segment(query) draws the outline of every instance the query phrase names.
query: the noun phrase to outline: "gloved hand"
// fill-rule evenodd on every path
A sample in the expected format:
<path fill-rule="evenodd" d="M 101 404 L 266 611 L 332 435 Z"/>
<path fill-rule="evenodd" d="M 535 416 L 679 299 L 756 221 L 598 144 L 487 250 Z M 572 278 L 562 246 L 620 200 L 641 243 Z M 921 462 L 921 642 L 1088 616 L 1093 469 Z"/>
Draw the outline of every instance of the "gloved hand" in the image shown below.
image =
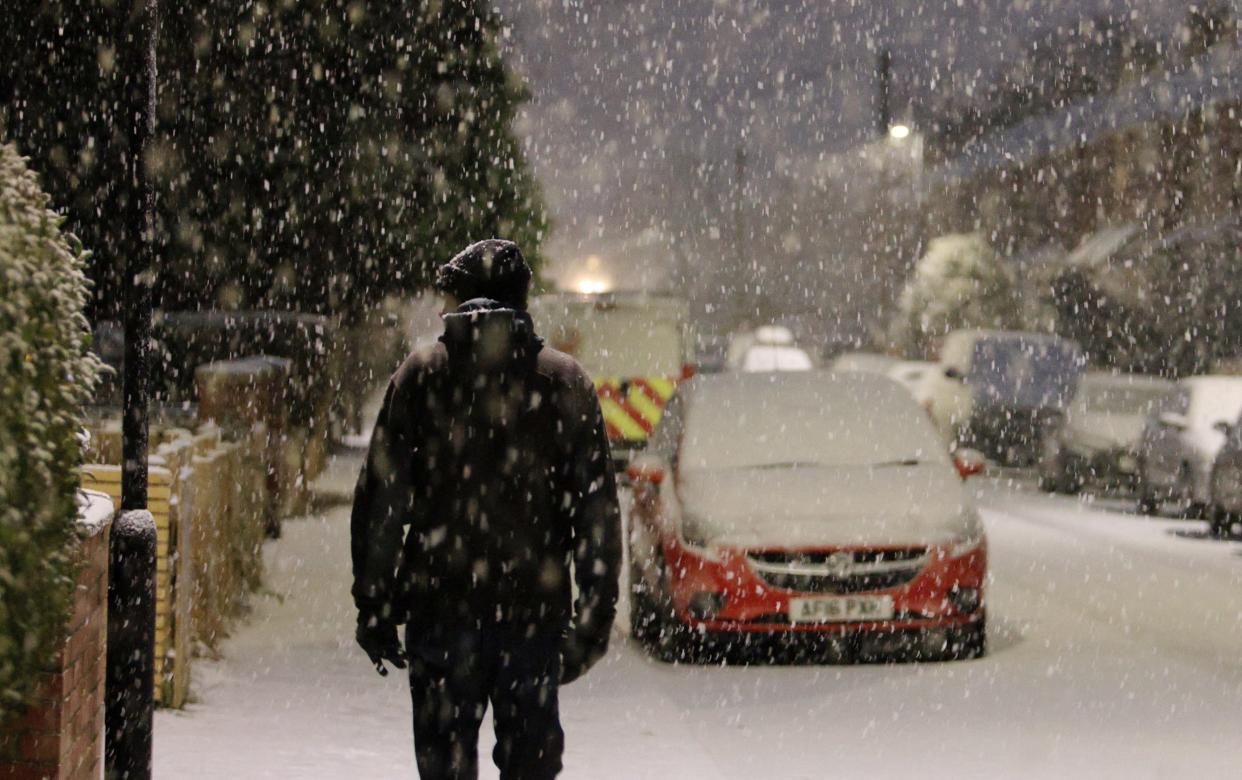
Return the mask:
<path fill-rule="evenodd" d="M 356 634 L 356 641 L 367 654 L 380 676 L 387 676 L 388 672 L 383 661 L 391 662 L 395 668 L 402 669 L 406 667 L 405 655 L 399 640 L 396 625 L 370 612 L 359 612 Z"/>
<path fill-rule="evenodd" d="M 606 654 L 608 641 L 607 633 L 601 638 L 590 635 L 578 628 L 570 628 L 562 637 L 560 652 L 561 661 L 560 684 L 566 685 L 578 679 Z"/>

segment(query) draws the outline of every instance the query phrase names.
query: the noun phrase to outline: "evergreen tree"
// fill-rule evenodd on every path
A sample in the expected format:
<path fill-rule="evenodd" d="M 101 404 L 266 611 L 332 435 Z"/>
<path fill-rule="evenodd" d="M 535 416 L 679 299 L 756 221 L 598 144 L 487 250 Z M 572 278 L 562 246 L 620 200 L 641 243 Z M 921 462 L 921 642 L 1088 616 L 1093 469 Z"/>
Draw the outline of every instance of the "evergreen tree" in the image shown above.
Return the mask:
<path fill-rule="evenodd" d="M 166 4 L 161 40 L 160 135 L 146 162 L 157 178 L 164 246 L 156 291 L 163 308 L 278 308 L 350 315 L 386 293 L 414 290 L 428 283 L 433 267 L 472 239 L 501 235 L 517 240 L 536 263 L 546 224 L 538 189 L 510 125 L 527 93 L 502 60 L 497 45 L 503 21 L 476 0 L 430 0 L 414 3 L 370 0 L 216 0 L 207 4 Z M 0 9 L 0 121 L 68 212 L 71 228 L 93 245 L 98 317 L 115 317 L 119 292 L 118 267 L 135 237 L 114 233 L 122 188 L 117 106 L 122 74 L 115 64 L 121 12 L 63 0 L 14 0 Z"/>
<path fill-rule="evenodd" d="M 123 184 L 126 175 L 123 161 L 116 150 L 124 145 L 125 128 L 118 111 L 124 75 L 119 72 L 117 47 L 124 25 L 120 4 L 78 3 L 71 0 L 7 0 L 0 4 L 0 141 L 13 140 L 50 195 L 53 207 L 67 211 L 66 231 L 78 235 L 93 249 L 87 272 L 94 282 L 95 305 L 87 309 L 95 316 L 110 318 L 119 316 L 119 260 L 133 243 L 118 232 L 98 229 L 102 216 L 115 224 L 129 194 Z"/>
<path fill-rule="evenodd" d="M 1237 41 L 1237 26 L 1232 7 L 1224 0 L 1209 0 L 1209 2 L 1191 5 L 1183 21 L 1175 32 L 1173 40 L 1173 49 L 1184 60 L 1190 60 L 1201 55 L 1218 44 L 1230 41 Z"/>

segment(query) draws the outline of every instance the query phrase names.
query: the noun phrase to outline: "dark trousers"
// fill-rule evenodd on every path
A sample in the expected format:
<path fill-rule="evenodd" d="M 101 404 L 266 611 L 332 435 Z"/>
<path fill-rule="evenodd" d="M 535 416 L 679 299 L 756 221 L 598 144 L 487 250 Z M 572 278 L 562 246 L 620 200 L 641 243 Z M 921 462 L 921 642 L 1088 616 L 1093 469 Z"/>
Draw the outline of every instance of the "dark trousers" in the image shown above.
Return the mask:
<path fill-rule="evenodd" d="M 532 636 L 502 626 L 458 631 L 425 632 L 410 628 L 407 632 L 416 762 L 421 780 L 475 780 L 478 771 L 477 744 L 480 725 L 488 705 L 492 705 L 496 742 L 493 757 L 503 780 L 551 780 L 562 769 L 563 733 L 559 720 L 558 691 L 560 668 L 559 637 L 542 632 Z"/>

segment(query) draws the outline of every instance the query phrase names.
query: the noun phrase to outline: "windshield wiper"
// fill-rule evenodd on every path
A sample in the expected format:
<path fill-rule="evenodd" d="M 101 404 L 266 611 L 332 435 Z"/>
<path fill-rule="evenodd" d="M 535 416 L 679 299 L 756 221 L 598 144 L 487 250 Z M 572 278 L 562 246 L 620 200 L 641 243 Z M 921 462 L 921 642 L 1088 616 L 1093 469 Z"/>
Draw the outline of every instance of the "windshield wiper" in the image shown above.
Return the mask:
<path fill-rule="evenodd" d="M 905 467 L 914 467 L 922 464 L 926 462 L 918 458 L 905 458 L 879 462 L 870 464 L 870 468 Z"/>
<path fill-rule="evenodd" d="M 807 461 L 789 461 L 787 462 L 779 462 L 741 466 L 740 468 L 760 470 L 777 469 L 808 468 L 817 468 L 825 465 L 819 462 Z"/>
<path fill-rule="evenodd" d="M 792 461 L 742 465 L 734 466 L 729 468 L 752 470 L 765 470 L 811 468 L 875 468 L 898 467 L 912 467 L 924 464 L 928 461 L 917 458 L 907 458 L 873 463 L 842 463 L 832 464 L 814 461 Z"/>

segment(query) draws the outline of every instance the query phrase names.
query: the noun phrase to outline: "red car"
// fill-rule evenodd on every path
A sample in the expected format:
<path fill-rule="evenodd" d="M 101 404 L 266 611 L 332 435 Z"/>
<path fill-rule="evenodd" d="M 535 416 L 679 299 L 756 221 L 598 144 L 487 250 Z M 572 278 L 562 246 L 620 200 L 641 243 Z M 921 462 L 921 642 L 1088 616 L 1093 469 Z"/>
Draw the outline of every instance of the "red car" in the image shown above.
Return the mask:
<path fill-rule="evenodd" d="M 774 657 L 786 651 L 827 651 L 844 659 L 979 657 L 986 649 L 986 542 L 979 516 L 962 480 L 982 462 L 952 459 L 924 413 L 898 384 L 880 375 L 802 372 L 773 374 L 725 374 L 701 377 L 681 388 L 646 452 L 629 467 L 635 496 L 630 523 L 631 618 L 634 636 L 664 660 L 686 659 L 702 650 L 761 649 Z"/>

